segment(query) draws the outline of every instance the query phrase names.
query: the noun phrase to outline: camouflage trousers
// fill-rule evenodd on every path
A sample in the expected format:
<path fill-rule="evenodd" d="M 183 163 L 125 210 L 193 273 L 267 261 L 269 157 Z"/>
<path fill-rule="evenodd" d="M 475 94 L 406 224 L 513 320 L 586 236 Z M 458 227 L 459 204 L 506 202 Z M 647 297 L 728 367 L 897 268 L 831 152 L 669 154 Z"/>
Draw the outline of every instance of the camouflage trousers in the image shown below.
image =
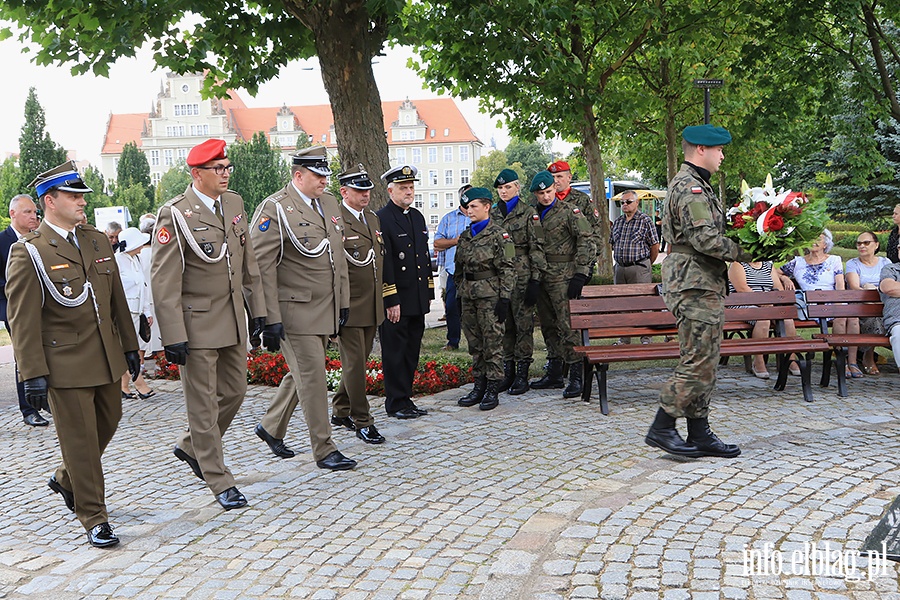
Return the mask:
<path fill-rule="evenodd" d="M 581 345 L 581 339 L 578 332 L 572 330 L 569 321 L 570 317 L 568 293 L 568 279 L 552 279 L 542 281 L 537 304 L 537 312 L 547 350 L 548 359 L 558 358 L 569 364 L 580 361 L 581 357 L 574 351 L 574 346 Z"/>
<path fill-rule="evenodd" d="M 517 273 L 515 286 L 510 299 L 510 310 L 505 325 L 502 347 L 503 351 L 503 359 L 507 361 L 531 361 L 533 353 L 534 343 L 533 339 L 534 329 L 534 306 L 529 307 L 524 305 L 525 293 L 530 276 L 528 269 Z"/>
<path fill-rule="evenodd" d="M 498 321 L 494 313 L 498 298 L 485 298 L 481 299 L 462 299 L 462 310 L 461 321 L 462 329 L 466 337 L 469 351 L 473 358 L 473 377 L 485 376 L 489 380 L 500 380 L 504 378 L 502 343 L 504 332 L 504 324 Z"/>
<path fill-rule="evenodd" d="M 680 292 L 669 292 L 664 294 L 665 303 L 676 319 L 680 349 L 680 358 L 673 374 L 660 390 L 660 406 L 672 417 L 703 418 L 708 416 L 710 398 L 715 386 L 724 322 L 724 305 L 722 296 L 713 291 L 693 289 Z"/>

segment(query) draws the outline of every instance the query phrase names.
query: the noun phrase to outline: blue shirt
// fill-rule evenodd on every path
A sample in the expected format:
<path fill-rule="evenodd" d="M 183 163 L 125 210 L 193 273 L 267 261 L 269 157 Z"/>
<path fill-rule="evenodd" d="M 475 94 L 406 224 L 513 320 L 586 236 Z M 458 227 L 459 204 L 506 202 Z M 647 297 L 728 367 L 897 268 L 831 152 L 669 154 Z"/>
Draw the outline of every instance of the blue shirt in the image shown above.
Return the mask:
<path fill-rule="evenodd" d="M 464 214 L 458 208 L 442 216 L 435 234 L 435 240 L 442 239 L 456 239 L 468 228 L 471 222 L 468 216 Z M 452 246 L 449 249 L 438 252 L 437 263 L 438 267 L 444 267 L 449 274 L 453 274 L 455 270 L 455 258 L 456 246 Z"/>

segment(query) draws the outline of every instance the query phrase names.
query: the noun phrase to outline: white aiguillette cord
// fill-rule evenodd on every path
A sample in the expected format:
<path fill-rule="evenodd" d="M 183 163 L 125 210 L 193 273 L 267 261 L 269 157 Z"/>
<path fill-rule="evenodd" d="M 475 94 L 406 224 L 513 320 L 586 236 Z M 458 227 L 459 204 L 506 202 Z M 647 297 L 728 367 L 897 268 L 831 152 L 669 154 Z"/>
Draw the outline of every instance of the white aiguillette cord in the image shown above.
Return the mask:
<path fill-rule="evenodd" d="M 90 281 L 86 281 L 83 287 L 81 294 L 74 298 L 68 298 L 62 295 L 57 289 L 47 272 L 38 249 L 33 244 L 23 241 L 24 246 L 28 252 L 37 273 L 45 285 L 41 288 L 42 298 L 42 307 L 45 303 L 44 286 L 49 292 L 51 297 L 59 304 L 65 307 L 70 308 L 81 306 L 87 300 L 88 294 L 92 298 L 96 316 L 99 323 L 99 308 L 97 304 L 92 285 Z"/>
<path fill-rule="evenodd" d="M 284 232 L 287 231 L 287 237 L 298 252 L 310 258 L 317 258 L 323 255 L 327 251 L 333 273 L 335 268 L 331 246 L 329 239 L 326 237 L 314 248 L 310 250 L 303 245 L 292 231 L 289 221 L 280 202 L 274 202 L 278 218 L 279 232 L 282 243 L 282 250 L 284 245 Z M 287 223 L 287 227 L 283 226 Z"/>

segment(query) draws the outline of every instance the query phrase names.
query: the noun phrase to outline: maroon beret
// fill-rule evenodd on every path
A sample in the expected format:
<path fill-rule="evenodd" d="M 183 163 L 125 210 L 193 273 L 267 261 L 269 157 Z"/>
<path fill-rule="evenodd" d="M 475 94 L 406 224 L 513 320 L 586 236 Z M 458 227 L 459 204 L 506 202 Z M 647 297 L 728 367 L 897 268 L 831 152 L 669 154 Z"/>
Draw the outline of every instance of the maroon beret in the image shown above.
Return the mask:
<path fill-rule="evenodd" d="M 554 174 L 565 171 L 570 171 L 570 165 L 565 161 L 559 160 L 549 165 L 547 170 Z"/>
<path fill-rule="evenodd" d="M 200 166 L 208 162 L 226 158 L 226 141 L 219 139 L 210 139 L 191 149 L 186 159 L 187 165 L 193 167 Z"/>

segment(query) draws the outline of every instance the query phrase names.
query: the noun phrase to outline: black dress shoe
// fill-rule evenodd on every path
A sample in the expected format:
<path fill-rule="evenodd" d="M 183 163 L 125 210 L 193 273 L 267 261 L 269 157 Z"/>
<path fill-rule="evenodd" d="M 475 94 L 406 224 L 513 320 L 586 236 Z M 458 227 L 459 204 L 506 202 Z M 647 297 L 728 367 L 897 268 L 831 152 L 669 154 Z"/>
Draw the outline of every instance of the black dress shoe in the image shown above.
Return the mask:
<path fill-rule="evenodd" d="M 87 537 L 90 544 L 95 547 L 103 548 L 115 546 L 120 542 L 119 538 L 114 534 L 111 526 L 107 523 L 102 523 L 93 527 L 87 531 Z"/>
<path fill-rule="evenodd" d="M 29 413 L 22 418 L 25 424 L 35 427 L 43 427 L 49 425 L 49 421 L 47 420 L 38 413 Z"/>
<path fill-rule="evenodd" d="M 344 456 L 340 451 L 334 451 L 321 460 L 317 461 L 316 464 L 319 468 L 328 469 L 333 471 L 346 470 L 352 470 L 357 464 L 357 462 Z"/>
<path fill-rule="evenodd" d="M 419 411 L 415 409 L 411 408 L 406 408 L 393 412 L 389 412 L 388 415 L 399 419 L 413 419 L 417 418 L 421 415 Z"/>
<path fill-rule="evenodd" d="M 243 494 L 239 492 L 237 488 L 233 486 L 216 495 L 216 499 L 219 503 L 226 511 L 246 506 L 248 503 Z"/>
<path fill-rule="evenodd" d="M 352 420 L 349 416 L 339 417 L 332 415 L 330 421 L 333 426 L 342 426 L 351 431 L 356 431 L 357 428 Z"/>
<path fill-rule="evenodd" d="M 176 445 L 173 451 L 174 456 L 187 463 L 198 478 L 205 481 L 203 474 L 198 461 L 185 452 Z"/>
<path fill-rule="evenodd" d="M 136 397 L 134 393 L 126 392 L 122 391 L 121 393 L 123 401 L 125 399 L 136 399 Z"/>
<path fill-rule="evenodd" d="M 385 442 L 385 438 L 379 433 L 374 424 L 367 427 L 360 428 L 356 432 L 357 437 L 367 443 L 372 444 L 381 444 Z"/>
<path fill-rule="evenodd" d="M 256 435 L 266 443 L 275 456 L 282 458 L 291 458 L 295 456 L 295 452 L 284 444 L 283 439 L 279 439 L 272 436 L 263 428 L 261 424 L 258 424 L 255 429 Z"/>
<path fill-rule="evenodd" d="M 53 475 L 48 482 L 48 487 L 53 491 L 60 494 L 63 498 L 66 506 L 71 512 L 75 512 L 75 501 L 73 492 L 63 487 L 56 479 L 55 475 Z"/>

